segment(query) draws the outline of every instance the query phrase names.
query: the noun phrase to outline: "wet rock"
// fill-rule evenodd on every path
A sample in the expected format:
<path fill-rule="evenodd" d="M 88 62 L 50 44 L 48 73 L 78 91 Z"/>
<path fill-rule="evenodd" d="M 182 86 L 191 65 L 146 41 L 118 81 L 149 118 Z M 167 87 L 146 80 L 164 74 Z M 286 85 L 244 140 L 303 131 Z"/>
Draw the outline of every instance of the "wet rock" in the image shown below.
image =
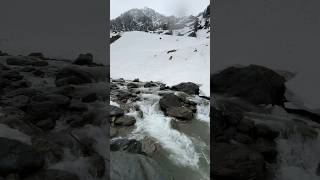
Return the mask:
<path fill-rule="evenodd" d="M 254 141 L 251 137 L 245 134 L 237 132 L 237 133 L 234 134 L 234 138 L 237 142 L 245 144 L 252 144 Z"/>
<path fill-rule="evenodd" d="M 110 164 L 112 164 L 110 171 L 110 179 L 136 180 L 166 180 L 173 179 L 173 177 L 167 172 L 154 160 L 148 157 L 139 154 L 135 154 L 123 152 L 110 152 Z"/>
<path fill-rule="evenodd" d="M 56 78 L 55 83 L 57 87 L 63 86 L 71 84 L 77 85 L 81 84 L 92 83 L 94 82 L 94 78 L 87 72 L 77 68 L 69 67 L 67 67 L 62 69 L 56 74 Z"/>
<path fill-rule="evenodd" d="M 320 164 L 319 162 L 316 170 L 317 177 L 318 176 L 320 176 Z"/>
<path fill-rule="evenodd" d="M 98 178 L 104 177 L 106 168 L 105 165 L 105 161 L 103 157 L 97 154 L 93 155 L 95 156 L 90 157 L 89 162 L 90 165 L 89 172 L 93 177 L 100 177 Z"/>
<path fill-rule="evenodd" d="M 97 93 L 91 93 L 82 98 L 82 102 L 89 103 L 93 102 L 98 100 L 98 96 Z"/>
<path fill-rule="evenodd" d="M 144 87 L 147 88 L 155 87 L 158 85 L 156 83 L 152 82 L 148 82 L 144 84 Z"/>
<path fill-rule="evenodd" d="M 270 163 L 275 163 L 277 159 L 277 154 L 278 154 L 276 146 L 276 143 L 270 140 L 262 139 L 264 138 L 259 138 L 256 142 L 254 146 L 255 149 L 262 154 L 265 160 Z"/>
<path fill-rule="evenodd" d="M 1 78 L 7 79 L 11 81 L 17 81 L 23 79 L 23 77 L 19 72 L 12 70 L 8 71 L 1 71 L 0 74 Z"/>
<path fill-rule="evenodd" d="M 231 67 L 224 70 L 216 74 L 212 75 L 211 80 L 212 78 L 211 89 L 216 93 L 222 93 L 228 96 L 233 96 L 240 97 L 254 104 L 264 104 L 283 105 L 285 98 L 284 99 L 285 85 L 284 85 L 286 79 L 275 72 L 267 68 L 261 66 L 253 65 L 243 67 Z"/>
<path fill-rule="evenodd" d="M 139 82 L 139 79 L 137 78 L 132 81 L 134 82 Z"/>
<path fill-rule="evenodd" d="M 42 155 L 38 152 L 34 150 L 31 146 L 27 145 L 15 140 L 12 140 L 0 137 L 0 174 L 3 175 L 12 174 L 10 173 L 26 174 L 35 172 L 41 169 L 44 165 L 44 159 Z"/>
<path fill-rule="evenodd" d="M 72 173 L 66 171 L 51 169 L 46 169 L 29 176 L 23 179 L 24 180 L 80 180 L 80 178 L 76 175 Z"/>
<path fill-rule="evenodd" d="M 255 126 L 254 122 L 251 120 L 247 119 L 243 119 L 243 120 L 239 122 L 237 126 L 237 130 L 246 134 L 250 134 L 251 135 L 253 133 Z"/>
<path fill-rule="evenodd" d="M 29 101 L 29 97 L 23 95 L 20 95 L 10 98 L 2 100 L 2 103 L 7 106 L 11 106 L 16 107 L 20 109 L 22 109 L 26 107 Z"/>
<path fill-rule="evenodd" d="M 59 118 L 60 114 L 58 114 L 58 110 L 59 106 L 55 103 L 50 101 L 36 102 L 38 101 L 33 101 L 29 103 L 26 109 L 26 115 L 25 119 L 35 124 L 42 120 L 50 119 L 55 120 Z M 39 124 L 43 125 L 42 123 L 46 124 L 51 122 L 51 120 L 47 120 L 46 122 L 43 122 Z"/>
<path fill-rule="evenodd" d="M 271 128 L 266 125 L 262 124 L 256 124 L 255 127 L 256 136 L 259 137 L 265 138 L 271 140 L 273 140 L 279 136 L 279 132 L 271 129 Z"/>
<path fill-rule="evenodd" d="M 87 104 L 81 102 L 81 101 L 74 100 L 72 101 L 71 102 L 68 108 L 71 112 L 72 111 L 84 112 L 88 110 L 88 108 Z"/>
<path fill-rule="evenodd" d="M 139 86 L 135 83 L 128 83 L 127 86 L 128 89 L 138 88 Z"/>
<path fill-rule="evenodd" d="M 33 68 L 35 67 L 27 66 L 29 67 L 24 67 L 21 69 L 19 70 L 22 72 L 31 72 L 37 69 Z"/>
<path fill-rule="evenodd" d="M 114 122 L 115 125 L 122 126 L 131 126 L 135 124 L 136 123 L 136 119 L 134 117 L 125 115 L 123 116 L 117 117 Z"/>
<path fill-rule="evenodd" d="M 171 116 L 177 118 L 181 120 L 189 120 L 193 119 L 193 112 L 189 109 L 185 107 L 171 107 L 173 108 L 169 108 L 166 112 L 168 116 Z"/>
<path fill-rule="evenodd" d="M 73 64 L 82 65 L 92 65 L 93 63 L 93 55 L 89 53 L 85 54 L 80 54 L 77 59 L 73 62 Z"/>
<path fill-rule="evenodd" d="M 36 57 L 41 59 L 45 59 L 44 55 L 42 54 L 44 53 L 38 52 L 33 52 L 28 55 L 28 56 L 32 57 Z"/>
<path fill-rule="evenodd" d="M 45 73 L 41 70 L 37 69 L 39 70 L 32 71 L 34 72 L 32 74 L 37 77 L 44 77 L 45 75 Z"/>
<path fill-rule="evenodd" d="M 64 151 L 62 147 L 52 141 L 49 140 L 45 138 L 39 137 L 35 137 L 33 138 L 32 139 L 32 147 L 38 151 L 39 152 L 43 154 L 48 161 L 54 163 L 62 160 L 62 159 L 64 155 Z"/>
<path fill-rule="evenodd" d="M 133 99 L 137 97 L 137 95 L 131 93 L 126 91 L 121 90 L 121 91 L 118 92 L 116 96 L 117 96 L 118 100 L 124 103 L 126 103 L 129 99 Z"/>
<path fill-rule="evenodd" d="M 249 180 L 247 179 L 257 180 L 262 179 L 264 171 L 264 160 L 262 156 L 258 153 L 242 145 L 237 145 L 222 143 L 215 143 L 211 145 L 212 154 L 212 158 L 215 163 L 212 167 L 211 177 L 217 179 L 240 180 Z"/>
<path fill-rule="evenodd" d="M 116 128 L 112 127 L 110 127 L 110 138 L 113 138 L 117 136 L 118 132 L 118 130 Z"/>
<path fill-rule="evenodd" d="M 141 141 L 140 143 L 139 141 L 132 139 L 115 139 L 117 140 L 112 140 L 110 146 L 110 150 L 113 151 L 124 151 L 132 153 L 138 153 L 143 154 L 142 147 Z"/>
<path fill-rule="evenodd" d="M 23 66 L 48 66 L 48 62 L 40 60 L 32 59 L 33 58 L 19 57 L 12 57 L 7 59 L 7 63 L 8 65 Z"/>
<path fill-rule="evenodd" d="M 166 111 L 168 109 L 174 107 L 180 107 L 182 106 L 182 102 L 180 98 L 177 96 L 173 94 L 167 94 L 165 95 L 160 99 L 159 104 L 162 110 Z"/>
<path fill-rule="evenodd" d="M 181 91 L 191 95 L 199 95 L 199 86 L 191 82 L 187 82 L 185 83 L 181 83 L 177 85 L 171 87 L 173 88 L 171 88 L 172 90 Z"/>
<path fill-rule="evenodd" d="M 115 116 L 116 117 L 124 115 L 124 111 L 120 108 L 112 105 L 108 106 L 110 107 L 110 116 L 113 117 Z"/>
<path fill-rule="evenodd" d="M 56 121 L 51 118 L 47 118 L 47 119 L 40 120 L 36 122 L 35 121 L 35 125 L 43 130 L 47 131 L 53 129 L 54 129 L 55 125 L 56 125 Z"/>

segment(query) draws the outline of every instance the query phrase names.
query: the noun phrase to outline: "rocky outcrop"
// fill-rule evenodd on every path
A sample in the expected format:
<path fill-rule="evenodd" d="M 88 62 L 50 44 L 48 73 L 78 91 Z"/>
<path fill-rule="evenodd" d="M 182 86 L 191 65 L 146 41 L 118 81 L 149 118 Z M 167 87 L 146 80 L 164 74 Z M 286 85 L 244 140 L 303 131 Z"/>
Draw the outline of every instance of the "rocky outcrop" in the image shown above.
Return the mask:
<path fill-rule="evenodd" d="M 180 91 L 184 92 L 190 95 L 199 95 L 199 86 L 191 82 L 187 82 L 185 83 L 181 83 L 177 85 L 173 86 L 172 87 L 171 89 L 173 90 Z"/>
<path fill-rule="evenodd" d="M 193 114 L 196 110 L 195 108 L 195 104 L 182 98 L 183 97 L 179 97 L 173 94 L 166 94 L 160 99 L 159 103 L 160 107 L 164 112 L 166 115 L 171 116 L 177 118 L 181 120 L 190 120 L 193 118 Z"/>
<path fill-rule="evenodd" d="M 0 175 L 6 176 L 6 175 L 14 173 L 17 174 L 22 174 L 20 175 L 29 174 L 35 172 L 43 168 L 44 164 L 44 157 L 32 147 L 26 144 L 24 144 L 18 141 L 9 139 L 3 138 L 0 137 Z"/>
<path fill-rule="evenodd" d="M 214 93 L 221 93 L 227 96 L 233 96 L 240 97 L 254 104 L 262 104 L 283 105 L 285 100 L 284 94 L 285 92 L 285 78 L 281 76 L 274 71 L 270 69 L 261 66 L 255 65 L 252 65 L 244 67 L 230 67 L 218 73 L 211 76 L 211 88 Z"/>

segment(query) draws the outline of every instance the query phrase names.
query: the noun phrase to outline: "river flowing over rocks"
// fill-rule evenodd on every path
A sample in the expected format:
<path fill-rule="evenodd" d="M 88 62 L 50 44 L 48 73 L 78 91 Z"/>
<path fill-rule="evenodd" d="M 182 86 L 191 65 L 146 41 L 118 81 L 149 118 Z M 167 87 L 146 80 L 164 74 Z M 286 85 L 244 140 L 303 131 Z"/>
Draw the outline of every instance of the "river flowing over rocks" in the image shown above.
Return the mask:
<path fill-rule="evenodd" d="M 111 169 L 110 174 L 112 180 L 133 180 L 138 179 L 142 180 L 157 179 L 161 180 L 166 179 L 175 179 L 204 180 L 209 179 L 210 147 L 209 142 L 210 122 L 209 115 L 210 111 L 209 109 L 210 105 L 209 98 L 199 96 L 199 86 L 190 82 L 183 82 L 175 86 L 169 87 L 160 82 L 142 82 L 137 79 L 132 80 L 116 79 L 112 79 L 110 86 L 111 90 L 110 95 L 110 103 L 111 129 L 110 129 L 111 143 L 110 147 L 111 153 Z"/>
<path fill-rule="evenodd" d="M 92 54 L 81 54 L 76 60 L 54 59 L 46 57 L 41 53 L 35 52 L 25 56 L 15 56 L 0 52 L 0 161 L 0 179 L 21 180 L 85 180 L 106 179 L 108 160 L 106 155 L 108 145 L 107 130 L 109 97 L 106 92 L 108 67 L 94 63 Z"/>
<path fill-rule="evenodd" d="M 303 179 L 314 180 L 320 179 L 319 172 L 319 168 L 320 158 L 318 154 L 320 145 L 319 130 L 320 115 L 315 112 L 300 105 L 291 98 L 292 93 L 285 87 L 285 83 L 291 76 L 285 76 L 291 73 L 276 71 L 261 66 L 253 65 L 240 67 L 230 67 L 211 76 L 212 81 L 211 88 L 213 92 L 213 103 L 211 105 L 211 116 L 213 120 L 212 126 L 211 147 L 212 154 L 211 175 L 215 180 L 299 180 Z"/>

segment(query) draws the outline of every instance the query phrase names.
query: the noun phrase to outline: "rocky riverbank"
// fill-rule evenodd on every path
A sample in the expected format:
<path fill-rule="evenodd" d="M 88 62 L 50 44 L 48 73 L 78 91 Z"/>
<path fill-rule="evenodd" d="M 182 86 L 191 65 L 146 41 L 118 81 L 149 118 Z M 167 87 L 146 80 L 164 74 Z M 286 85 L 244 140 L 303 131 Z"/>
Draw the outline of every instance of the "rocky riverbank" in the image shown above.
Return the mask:
<path fill-rule="evenodd" d="M 318 135 L 320 128 L 318 123 L 317 115 L 312 115 L 313 119 L 308 116 L 312 113 L 302 109 L 289 110 L 287 105 L 290 101 L 286 96 L 286 89 L 285 84 L 287 77 L 283 74 L 261 66 L 253 65 L 242 67 L 231 67 L 211 76 L 214 102 L 211 107 L 211 113 L 213 121 L 211 141 L 212 159 L 211 176 L 216 180 L 263 180 L 261 179 L 272 180 L 319 179 L 319 157 L 316 153 L 320 144 Z M 301 111 L 309 113 L 296 113 Z"/>
<path fill-rule="evenodd" d="M 27 56 L 15 56 L 0 52 L 0 169 L 0 179 L 17 180 L 53 179 L 58 180 L 81 180 L 106 179 L 106 171 L 108 162 L 106 149 L 108 145 L 107 130 L 109 97 L 106 92 L 108 67 L 95 63 L 92 54 L 80 54 L 76 60 L 54 59 L 46 57 L 41 53 L 32 53 Z"/>
<path fill-rule="evenodd" d="M 175 86 L 169 87 L 162 83 L 158 82 L 142 82 L 137 79 L 133 80 L 116 79 L 112 79 L 110 86 L 111 88 L 110 96 L 111 104 L 110 114 L 111 118 L 111 127 L 110 131 L 111 141 L 111 179 L 116 180 L 131 180 L 138 179 L 142 180 L 155 179 L 209 179 L 209 104 L 209 98 L 199 96 L 199 86 L 193 83 L 181 83 Z"/>

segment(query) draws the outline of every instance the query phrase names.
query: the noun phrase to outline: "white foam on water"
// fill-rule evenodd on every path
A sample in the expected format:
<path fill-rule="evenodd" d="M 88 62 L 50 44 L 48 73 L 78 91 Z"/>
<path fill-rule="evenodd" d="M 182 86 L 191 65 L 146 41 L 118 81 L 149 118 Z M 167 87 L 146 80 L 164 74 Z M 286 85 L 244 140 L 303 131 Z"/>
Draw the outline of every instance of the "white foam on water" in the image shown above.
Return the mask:
<path fill-rule="evenodd" d="M 31 138 L 27 135 L 18 130 L 14 129 L 11 128 L 6 125 L 2 124 L 0 124 L 0 137 L 16 140 L 29 145 L 33 144 L 31 142 Z"/>
<path fill-rule="evenodd" d="M 319 180 L 320 178 L 316 173 L 318 165 L 320 162 L 320 158 L 319 154 L 320 150 L 320 140 L 319 136 L 315 139 L 306 139 L 302 138 L 299 134 L 295 134 L 286 139 L 279 139 L 277 143 L 278 147 L 279 155 L 278 154 L 279 162 L 279 168 L 277 172 L 276 171 L 276 176 L 275 180 L 300 180 L 304 179 L 309 180 Z"/>
<path fill-rule="evenodd" d="M 172 119 L 169 117 L 167 117 L 160 111 L 158 102 L 159 102 L 160 97 L 152 94 L 143 95 L 141 96 L 145 99 L 137 104 L 143 112 L 143 119 L 136 117 L 137 121 L 136 125 L 137 127 L 134 132 L 136 135 L 146 134 L 158 140 L 161 145 L 165 149 L 170 152 L 170 159 L 179 165 L 196 169 L 198 168 L 199 156 L 195 149 L 193 142 L 184 134 L 176 130 L 171 127 L 171 123 Z"/>

